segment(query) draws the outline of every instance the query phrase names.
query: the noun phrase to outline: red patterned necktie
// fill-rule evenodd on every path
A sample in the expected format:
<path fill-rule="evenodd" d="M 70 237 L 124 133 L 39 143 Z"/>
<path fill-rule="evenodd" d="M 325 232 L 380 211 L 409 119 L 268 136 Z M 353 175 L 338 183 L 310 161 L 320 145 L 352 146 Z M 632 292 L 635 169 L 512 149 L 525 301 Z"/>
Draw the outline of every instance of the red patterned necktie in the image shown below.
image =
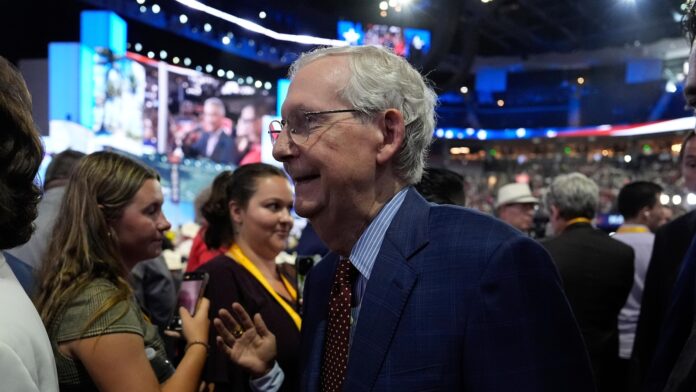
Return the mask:
<path fill-rule="evenodd" d="M 335 392 L 340 391 L 345 377 L 348 359 L 351 311 L 351 301 L 352 283 L 356 270 L 348 259 L 343 258 L 339 261 L 330 295 L 328 322 L 322 367 L 321 380 L 321 392 Z"/>

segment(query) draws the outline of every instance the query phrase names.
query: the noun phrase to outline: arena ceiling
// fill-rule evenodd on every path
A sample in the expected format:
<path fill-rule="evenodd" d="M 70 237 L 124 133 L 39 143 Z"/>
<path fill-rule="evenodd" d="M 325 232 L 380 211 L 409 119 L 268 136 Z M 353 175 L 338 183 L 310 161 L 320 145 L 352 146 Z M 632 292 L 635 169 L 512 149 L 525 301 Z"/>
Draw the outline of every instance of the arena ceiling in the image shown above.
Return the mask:
<path fill-rule="evenodd" d="M 278 0 L 203 0 L 206 4 L 259 23 L 268 23 L 280 32 L 301 33 L 334 38 L 336 34 L 336 21 L 340 19 L 423 28 L 432 30 L 432 50 L 421 66 L 435 82 L 444 87 L 457 85 L 468 77 L 475 58 L 495 56 L 526 57 L 544 53 L 569 53 L 611 47 L 619 49 L 649 44 L 663 38 L 674 38 L 682 35 L 679 22 L 681 0 L 488 0 L 411 0 L 399 13 L 390 8 L 387 17 L 380 16 L 379 0 L 296 0 L 291 2 Z M 79 39 L 79 13 L 81 9 L 96 8 L 115 9 L 133 0 L 69 0 L 50 2 L 34 0 L 11 3 L 8 12 L 3 12 L 1 27 L 3 36 L 17 38 L 3 40 L 0 53 L 14 61 L 22 58 L 45 57 L 47 43 L 53 41 L 74 41 Z M 186 39 L 172 40 L 170 32 L 155 31 L 150 27 L 131 22 L 131 36 L 150 38 L 164 45 L 171 45 L 215 59 L 225 58 L 217 50 Z M 285 72 L 285 64 L 267 64 L 268 70 L 259 68 L 253 61 L 235 60 L 254 71 L 280 75 Z M 163 7 L 171 5 L 186 8 L 172 0 L 146 0 L 146 2 L 159 1 Z M 261 9 L 270 15 L 263 21 L 257 17 Z"/>

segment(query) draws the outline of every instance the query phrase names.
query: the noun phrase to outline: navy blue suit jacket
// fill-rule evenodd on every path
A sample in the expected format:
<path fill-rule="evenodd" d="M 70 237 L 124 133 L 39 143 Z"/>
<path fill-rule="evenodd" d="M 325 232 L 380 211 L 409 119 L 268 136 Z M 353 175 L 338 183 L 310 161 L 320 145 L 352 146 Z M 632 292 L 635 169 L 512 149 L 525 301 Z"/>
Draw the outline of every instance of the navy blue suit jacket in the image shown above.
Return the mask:
<path fill-rule="evenodd" d="M 671 300 L 661 330 L 654 357 L 646 377 L 644 391 L 659 391 L 663 390 L 689 336 L 693 325 L 696 321 L 695 317 L 696 297 L 696 238 L 691 244 L 682 262 L 682 267 L 672 292 Z M 696 390 L 696 385 L 684 386 L 682 390 Z M 696 353 L 686 353 L 682 355 L 690 355 L 696 358 Z M 696 370 L 692 369 L 692 373 Z"/>
<path fill-rule="evenodd" d="M 217 142 L 209 159 L 217 163 L 228 164 L 237 164 L 240 158 L 237 149 L 234 138 L 222 132 Z M 205 158 L 208 140 L 211 134 L 204 131 L 199 140 L 194 145 L 190 147 L 189 152 L 191 158 Z"/>
<path fill-rule="evenodd" d="M 362 299 L 361 307 L 350 350 L 344 391 L 565 391 L 594 391 L 590 365 L 579 330 L 562 290 L 558 274 L 547 252 L 537 243 L 491 217 L 461 207 L 433 205 L 427 202 L 411 188 L 386 234 Z M 326 325 L 329 293 L 338 259 L 338 255 L 330 254 L 310 271 L 305 288 L 305 298 L 300 359 L 302 391 L 318 391 Z"/>
<path fill-rule="evenodd" d="M 634 378 L 633 382 L 637 384 L 645 381 L 650 366 L 655 356 L 661 329 L 670 305 L 671 296 L 683 261 L 696 231 L 696 211 L 692 211 L 663 226 L 656 232 L 653 251 L 645 279 L 639 319 L 636 332 L 632 356 L 634 369 Z"/>

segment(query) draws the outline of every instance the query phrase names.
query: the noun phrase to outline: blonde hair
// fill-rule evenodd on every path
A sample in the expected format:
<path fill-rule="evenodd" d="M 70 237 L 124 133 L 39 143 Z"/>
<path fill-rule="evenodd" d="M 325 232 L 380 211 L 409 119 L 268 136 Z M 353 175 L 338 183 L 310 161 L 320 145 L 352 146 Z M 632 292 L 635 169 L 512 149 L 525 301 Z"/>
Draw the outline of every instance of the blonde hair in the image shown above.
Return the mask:
<path fill-rule="evenodd" d="M 117 287 L 117 291 L 104 304 L 86 324 L 85 330 L 96 320 L 120 302 L 128 299 L 132 291 L 126 279 L 128 272 L 121 259 L 116 233 L 110 228 L 110 224 L 121 217 L 124 209 L 132 200 L 147 179 L 160 179 L 155 171 L 129 158 L 110 152 L 97 152 L 82 159 L 70 177 L 55 228 L 39 275 L 36 305 L 47 330 L 60 314 L 65 306 L 91 282 L 100 278 L 110 281 Z"/>

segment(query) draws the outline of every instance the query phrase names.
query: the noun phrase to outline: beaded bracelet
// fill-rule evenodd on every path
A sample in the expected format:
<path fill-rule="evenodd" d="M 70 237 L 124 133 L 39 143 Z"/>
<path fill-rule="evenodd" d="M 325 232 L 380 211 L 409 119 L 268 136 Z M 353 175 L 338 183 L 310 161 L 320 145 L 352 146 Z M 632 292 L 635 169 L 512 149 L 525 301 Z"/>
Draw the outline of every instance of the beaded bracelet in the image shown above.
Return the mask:
<path fill-rule="evenodd" d="M 185 352 L 193 345 L 199 344 L 200 345 L 204 346 L 206 350 L 206 353 L 209 349 L 209 345 L 205 342 L 198 340 L 193 340 L 195 341 L 188 342 L 185 347 L 184 352 Z"/>

